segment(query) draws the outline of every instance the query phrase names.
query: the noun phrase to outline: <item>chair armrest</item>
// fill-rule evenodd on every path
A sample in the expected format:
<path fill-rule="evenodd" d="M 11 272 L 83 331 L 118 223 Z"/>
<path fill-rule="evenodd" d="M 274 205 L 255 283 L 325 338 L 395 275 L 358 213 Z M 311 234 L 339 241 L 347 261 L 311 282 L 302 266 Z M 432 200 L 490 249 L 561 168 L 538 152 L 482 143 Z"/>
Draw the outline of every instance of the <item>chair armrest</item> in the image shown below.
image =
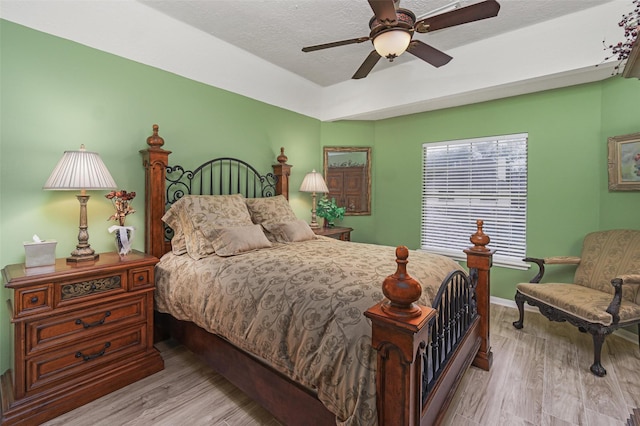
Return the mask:
<path fill-rule="evenodd" d="M 622 279 L 624 284 L 640 284 L 640 274 L 626 274 L 616 277 Z"/>
<path fill-rule="evenodd" d="M 607 310 L 613 318 L 613 323 L 616 324 L 620 321 L 620 317 L 618 314 L 620 310 L 620 305 L 622 302 L 622 284 L 640 284 L 640 274 L 623 274 L 611 280 L 611 284 L 615 290 L 615 292 Z"/>
<path fill-rule="evenodd" d="M 612 300 L 606 311 L 608 313 L 612 315 L 613 319 L 613 324 L 617 324 L 619 321 L 619 311 L 622 299 L 622 287 L 623 279 L 619 278 L 615 278 L 611 281 L 611 285 L 615 288 L 615 292 Z"/>
<path fill-rule="evenodd" d="M 552 257 L 544 258 L 545 264 L 574 264 L 576 265 L 580 263 L 581 259 L 580 257 L 572 256 L 555 256 L 557 257 Z"/>
<path fill-rule="evenodd" d="M 622 288 L 623 282 L 626 284 L 640 284 L 640 274 L 625 274 L 615 278 L 611 281 L 611 285 L 613 286 L 615 290 L 613 298 L 609 306 L 606 311 L 613 316 L 613 324 L 617 324 L 619 321 L 619 311 L 622 299 Z"/>
<path fill-rule="evenodd" d="M 544 264 L 574 264 L 576 265 L 580 263 L 581 259 L 580 257 L 570 256 L 554 256 L 556 257 L 538 258 L 527 257 L 522 261 L 536 263 L 539 268 L 539 272 L 534 278 L 529 281 L 531 283 L 540 283 L 545 271 Z"/>

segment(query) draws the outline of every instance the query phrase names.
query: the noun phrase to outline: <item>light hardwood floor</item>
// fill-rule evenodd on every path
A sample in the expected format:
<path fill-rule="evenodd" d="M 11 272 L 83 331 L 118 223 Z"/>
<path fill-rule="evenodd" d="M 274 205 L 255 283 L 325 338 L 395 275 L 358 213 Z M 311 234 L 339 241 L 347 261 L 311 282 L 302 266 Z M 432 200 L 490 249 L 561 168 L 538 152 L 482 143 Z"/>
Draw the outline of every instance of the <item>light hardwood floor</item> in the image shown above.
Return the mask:
<path fill-rule="evenodd" d="M 491 343 L 494 355 L 493 369 L 487 372 L 472 367 L 466 373 L 446 416 L 444 424 L 460 426 L 491 425 L 536 425 L 553 426 L 576 425 L 593 426 L 624 425 L 635 407 L 640 407 L 640 352 L 637 342 L 631 342 L 615 335 L 607 337 L 603 351 L 603 364 L 609 373 L 603 378 L 594 377 L 589 371 L 593 356 L 591 338 L 566 323 L 552 323 L 536 312 L 526 311 L 524 329 L 516 331 L 511 324 L 517 317 L 517 309 L 492 305 L 491 324 Z M 182 425 L 195 426 L 203 425 L 236 426 L 255 425 L 278 426 L 278 422 L 224 379 L 213 372 L 182 346 L 163 341 L 158 346 L 165 360 L 165 370 L 97 400 L 48 422 L 48 426 Z"/>

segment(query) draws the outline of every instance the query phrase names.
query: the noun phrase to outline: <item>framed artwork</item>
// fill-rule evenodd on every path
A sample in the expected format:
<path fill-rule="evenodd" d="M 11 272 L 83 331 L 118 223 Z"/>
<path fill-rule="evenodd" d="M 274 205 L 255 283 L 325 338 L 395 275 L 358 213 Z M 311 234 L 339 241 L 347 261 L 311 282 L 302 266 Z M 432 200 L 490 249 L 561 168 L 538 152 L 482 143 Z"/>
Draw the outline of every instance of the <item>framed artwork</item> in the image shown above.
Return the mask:
<path fill-rule="evenodd" d="M 610 191 L 640 191 L 640 132 L 632 134 L 612 137 L 608 138 L 608 176 L 609 184 L 608 186 Z"/>
<path fill-rule="evenodd" d="M 333 198 L 338 206 L 346 208 L 345 215 L 371 215 L 371 147 L 324 147 L 324 177 L 329 190 L 328 199 Z"/>

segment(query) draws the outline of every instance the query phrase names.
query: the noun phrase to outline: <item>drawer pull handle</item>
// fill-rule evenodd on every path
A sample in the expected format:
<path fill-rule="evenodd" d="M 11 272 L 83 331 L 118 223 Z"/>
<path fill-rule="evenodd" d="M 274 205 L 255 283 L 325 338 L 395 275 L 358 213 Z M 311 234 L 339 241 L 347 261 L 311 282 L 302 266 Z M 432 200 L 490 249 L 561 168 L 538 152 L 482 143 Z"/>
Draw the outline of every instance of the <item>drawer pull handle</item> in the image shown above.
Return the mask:
<path fill-rule="evenodd" d="M 76 359 L 77 358 L 83 358 L 84 361 L 89 361 L 96 358 L 103 356 L 105 353 L 107 348 L 111 347 L 111 342 L 106 342 L 103 349 L 99 352 L 95 354 L 89 355 L 85 355 L 81 352 L 80 351 L 75 354 Z"/>
<path fill-rule="evenodd" d="M 110 316 L 111 312 L 110 311 L 106 311 L 103 318 L 102 319 L 92 323 L 86 323 L 81 319 L 76 319 L 75 322 L 76 325 L 82 325 L 86 329 L 96 326 L 104 324 L 106 318 Z"/>
<path fill-rule="evenodd" d="M 142 275 L 139 275 L 138 277 L 138 281 L 142 281 L 146 278 Z"/>
<path fill-rule="evenodd" d="M 37 296 L 33 296 L 30 300 L 31 303 L 34 304 L 38 302 L 39 298 Z"/>

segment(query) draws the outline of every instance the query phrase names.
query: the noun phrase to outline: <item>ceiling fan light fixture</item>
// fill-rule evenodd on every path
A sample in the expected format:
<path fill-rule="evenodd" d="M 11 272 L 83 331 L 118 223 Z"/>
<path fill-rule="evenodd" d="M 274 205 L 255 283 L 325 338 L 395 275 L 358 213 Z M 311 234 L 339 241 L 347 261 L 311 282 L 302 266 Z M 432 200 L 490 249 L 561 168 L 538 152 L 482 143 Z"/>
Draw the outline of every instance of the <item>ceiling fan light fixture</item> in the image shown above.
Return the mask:
<path fill-rule="evenodd" d="M 382 32 L 375 36 L 373 42 L 375 49 L 379 55 L 388 59 L 391 61 L 402 54 L 408 47 L 411 41 L 411 34 L 403 29 L 394 29 L 392 30 Z"/>
<path fill-rule="evenodd" d="M 302 52 L 307 52 L 368 41 L 372 41 L 375 49 L 371 51 L 364 61 L 353 75 L 351 79 L 361 79 L 366 77 L 383 56 L 391 62 L 407 50 L 412 55 L 435 67 L 440 67 L 448 63 L 453 57 L 419 40 L 412 40 L 412 36 L 416 32 L 422 33 L 435 31 L 497 16 L 501 5 L 495 0 L 482 0 L 469 6 L 461 7 L 458 1 L 444 7 L 431 12 L 419 20 L 411 10 L 397 7 L 400 0 L 367 0 L 374 14 L 369 23 L 370 32 L 368 37 L 362 37 L 321 44 L 302 48 Z M 635 4 L 640 0 L 632 0 Z M 448 11 L 440 13 L 443 9 Z"/>

